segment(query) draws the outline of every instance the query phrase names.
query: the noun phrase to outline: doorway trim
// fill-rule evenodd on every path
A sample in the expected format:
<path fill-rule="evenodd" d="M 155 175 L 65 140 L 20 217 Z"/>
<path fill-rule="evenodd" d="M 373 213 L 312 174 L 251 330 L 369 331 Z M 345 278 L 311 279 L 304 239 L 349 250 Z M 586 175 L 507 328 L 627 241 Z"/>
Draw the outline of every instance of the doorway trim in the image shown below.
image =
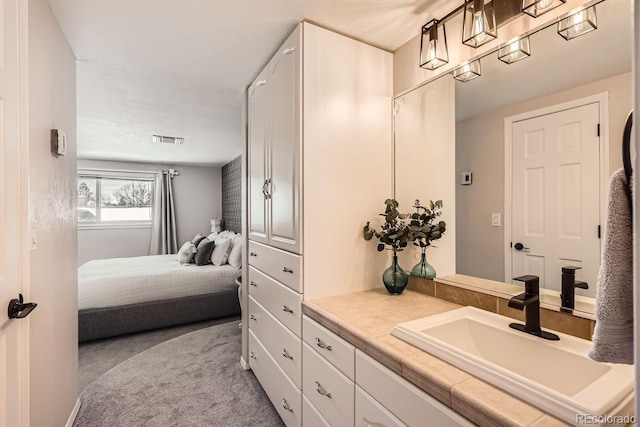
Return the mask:
<path fill-rule="evenodd" d="M 600 211 L 599 216 L 599 222 L 601 226 L 601 236 L 605 233 L 606 206 L 605 201 L 610 173 L 609 164 L 609 92 L 603 92 L 597 94 L 506 117 L 504 121 L 505 160 L 504 193 L 504 261 L 505 283 L 511 283 L 512 271 L 511 259 L 512 253 L 510 246 L 512 239 L 512 143 L 513 136 L 512 131 L 513 124 L 517 122 L 563 111 L 595 103 L 599 105 L 600 141 L 599 153 L 600 157 L 599 198 Z"/>

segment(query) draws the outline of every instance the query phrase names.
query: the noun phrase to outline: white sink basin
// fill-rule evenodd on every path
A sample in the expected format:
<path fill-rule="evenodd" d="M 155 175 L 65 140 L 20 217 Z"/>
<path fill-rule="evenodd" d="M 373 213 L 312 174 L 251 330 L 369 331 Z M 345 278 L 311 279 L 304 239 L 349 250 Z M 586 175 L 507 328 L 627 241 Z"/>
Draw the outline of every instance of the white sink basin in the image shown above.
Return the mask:
<path fill-rule="evenodd" d="M 633 409 L 634 366 L 600 363 L 588 358 L 592 342 L 564 334 L 555 332 L 560 337 L 560 341 L 550 341 L 511 329 L 508 325 L 515 320 L 472 307 L 463 308 L 396 325 L 391 333 L 395 336 L 440 358 L 482 379 L 519 397 L 523 400 L 571 424 L 577 424 L 577 414 L 588 414 L 598 416 L 629 415 Z"/>

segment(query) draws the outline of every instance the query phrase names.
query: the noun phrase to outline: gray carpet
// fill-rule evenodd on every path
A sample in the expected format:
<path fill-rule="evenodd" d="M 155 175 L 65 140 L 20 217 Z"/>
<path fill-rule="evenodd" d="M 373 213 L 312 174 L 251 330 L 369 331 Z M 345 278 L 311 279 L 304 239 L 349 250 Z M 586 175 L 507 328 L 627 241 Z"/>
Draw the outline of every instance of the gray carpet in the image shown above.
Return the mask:
<path fill-rule="evenodd" d="M 185 334 L 155 346 L 136 355 L 121 363 L 91 383 L 80 395 L 82 405 L 73 426 L 147 426 L 151 427 L 184 426 L 280 426 L 284 425 L 269 400 L 252 373 L 240 368 L 241 333 L 236 320 Z"/>
<path fill-rule="evenodd" d="M 79 361 L 79 390 L 82 391 L 96 379 L 117 365 L 143 351 L 168 340 L 190 332 L 211 326 L 236 320 L 239 325 L 240 319 L 239 315 L 230 317 L 209 320 L 165 328 L 131 334 L 80 343 L 78 355 Z"/>

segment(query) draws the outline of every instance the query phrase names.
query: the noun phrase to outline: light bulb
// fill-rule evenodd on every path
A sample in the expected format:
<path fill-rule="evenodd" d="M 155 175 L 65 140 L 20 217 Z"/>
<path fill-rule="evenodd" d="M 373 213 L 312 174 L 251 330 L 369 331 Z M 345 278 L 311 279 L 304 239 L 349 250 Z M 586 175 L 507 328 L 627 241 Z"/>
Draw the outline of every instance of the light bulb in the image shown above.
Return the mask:
<path fill-rule="evenodd" d="M 482 42 L 486 37 L 486 31 L 489 27 L 488 20 L 486 14 L 481 11 L 474 13 L 473 24 L 473 34 L 477 42 Z"/>
<path fill-rule="evenodd" d="M 536 6 L 538 10 L 543 10 L 550 6 L 553 2 L 553 0 L 542 0 L 538 2 Z"/>
<path fill-rule="evenodd" d="M 427 61 L 431 61 L 435 59 L 436 58 L 437 48 L 437 44 L 436 40 L 430 40 L 427 52 Z"/>

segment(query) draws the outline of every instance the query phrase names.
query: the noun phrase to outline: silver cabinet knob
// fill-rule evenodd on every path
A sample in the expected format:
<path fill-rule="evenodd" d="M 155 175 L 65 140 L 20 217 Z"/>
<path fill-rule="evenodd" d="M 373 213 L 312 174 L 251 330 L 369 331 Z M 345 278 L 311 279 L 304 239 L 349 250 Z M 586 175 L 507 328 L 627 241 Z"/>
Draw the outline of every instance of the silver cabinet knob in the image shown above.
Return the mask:
<path fill-rule="evenodd" d="M 283 305 L 282 307 L 282 311 L 289 313 L 293 313 L 293 309 L 289 308 L 287 305 Z"/>
<path fill-rule="evenodd" d="M 282 270 L 284 272 L 293 274 L 294 272 L 293 270 L 285 266 L 284 266 Z"/>
<path fill-rule="evenodd" d="M 293 413 L 293 408 L 291 408 L 291 407 L 286 400 L 286 399 L 283 398 L 282 401 L 282 407 L 286 410 Z"/>
<path fill-rule="evenodd" d="M 257 287 L 257 286 L 256 282 L 252 281 L 250 281 L 249 285 L 252 286 Z"/>
<path fill-rule="evenodd" d="M 252 350 L 249 354 L 249 357 L 254 359 L 258 359 L 257 358 L 254 352 Z"/>
<path fill-rule="evenodd" d="M 286 349 L 287 348 L 283 348 L 282 353 L 282 355 L 286 358 L 291 359 L 289 360 L 293 360 L 293 356 L 290 355 Z"/>
<path fill-rule="evenodd" d="M 326 391 L 321 385 L 318 381 L 315 381 L 316 389 L 316 391 L 320 394 L 329 398 L 333 398 L 332 397 L 331 393 Z"/>
<path fill-rule="evenodd" d="M 250 314 L 249 318 L 252 320 L 257 321 L 257 317 L 253 314 Z"/>
<path fill-rule="evenodd" d="M 332 349 L 331 345 L 324 344 L 320 339 L 321 338 L 316 337 L 315 342 L 317 346 L 323 349 L 325 349 L 329 351 L 332 351 Z"/>
<path fill-rule="evenodd" d="M 251 251 L 249 255 L 253 257 L 257 257 L 258 255 L 256 253 L 252 252 Z"/>

